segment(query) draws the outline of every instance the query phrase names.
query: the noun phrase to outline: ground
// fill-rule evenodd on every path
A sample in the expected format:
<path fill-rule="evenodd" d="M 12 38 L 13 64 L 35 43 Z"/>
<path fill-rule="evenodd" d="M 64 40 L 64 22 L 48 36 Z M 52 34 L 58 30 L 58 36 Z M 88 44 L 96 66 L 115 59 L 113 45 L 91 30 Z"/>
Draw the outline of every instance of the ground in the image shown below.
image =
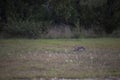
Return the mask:
<path fill-rule="evenodd" d="M 94 39 L 39 39 L 35 40 L 21 39 L 1 39 L 0 42 L 0 80 L 40 80 L 40 78 L 47 78 L 45 79 L 54 78 L 69 78 L 74 79 L 93 78 L 119 78 L 120 76 L 120 38 L 98 38 Z M 75 46 L 81 46 L 85 47 L 85 50 L 81 51 L 75 51 L 73 50 Z"/>

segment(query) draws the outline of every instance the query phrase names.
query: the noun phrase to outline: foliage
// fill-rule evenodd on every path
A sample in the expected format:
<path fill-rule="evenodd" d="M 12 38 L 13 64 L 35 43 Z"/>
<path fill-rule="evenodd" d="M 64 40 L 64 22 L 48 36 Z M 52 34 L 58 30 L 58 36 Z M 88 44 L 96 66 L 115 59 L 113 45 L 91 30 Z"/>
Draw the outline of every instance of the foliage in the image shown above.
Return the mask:
<path fill-rule="evenodd" d="M 46 23 L 44 24 L 49 24 L 49 22 L 56 25 L 65 24 L 70 25 L 71 27 L 71 31 L 74 31 L 75 29 L 79 29 L 77 33 L 78 37 L 81 33 L 81 29 L 85 29 L 87 30 L 92 28 L 102 29 L 101 33 L 103 32 L 106 34 L 111 34 L 120 26 L 119 21 L 120 23 L 120 1 L 118 0 L 11 0 L 13 1 L 7 0 L 0 0 L 0 31 L 3 31 L 4 29 L 4 25 L 5 27 L 7 23 L 7 26 L 11 27 L 16 30 L 16 29 L 12 27 L 16 25 L 10 26 L 12 25 L 8 23 L 11 23 L 9 19 L 11 19 L 15 22 L 12 22 L 12 24 L 14 23 L 15 24 L 20 22 L 24 22 L 20 24 L 22 24 L 26 23 L 27 25 L 26 21 L 34 21 L 31 23 L 44 22 Z M 22 31 L 18 31 L 18 33 L 22 33 Z M 36 28 L 38 28 L 38 29 L 35 30 L 39 30 L 40 29 L 37 27 L 33 27 Z M 47 31 L 48 27 L 45 31 L 46 33 Z M 58 28 L 59 30 L 59 25 Z M 34 26 L 30 26 L 32 27 Z M 29 30 L 28 32 L 30 32 Z M 31 37 L 33 37 L 32 35 Z"/>
<path fill-rule="evenodd" d="M 42 37 L 43 34 L 45 34 L 45 31 L 47 30 L 46 27 L 45 23 L 46 24 L 45 22 L 41 22 L 29 21 L 11 21 L 11 23 L 10 21 L 4 29 L 4 31 L 14 36 L 19 36 L 17 37 L 23 36 L 21 37 L 35 38 Z"/>

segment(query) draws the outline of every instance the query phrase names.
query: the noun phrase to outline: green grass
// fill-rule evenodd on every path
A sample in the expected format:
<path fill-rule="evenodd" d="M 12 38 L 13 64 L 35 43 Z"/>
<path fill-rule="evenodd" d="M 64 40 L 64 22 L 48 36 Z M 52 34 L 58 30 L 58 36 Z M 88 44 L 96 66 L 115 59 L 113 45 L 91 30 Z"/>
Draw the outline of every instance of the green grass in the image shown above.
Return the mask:
<path fill-rule="evenodd" d="M 4 80 L 10 80 L 26 78 L 33 78 L 37 77 L 38 78 L 42 77 L 46 78 L 53 77 L 57 77 L 62 78 L 60 77 L 69 78 L 83 78 L 110 77 L 120 77 L 120 38 L 96 38 L 92 39 L 39 39 L 35 40 L 23 39 L 1 39 L 0 42 L 0 79 Z M 87 49 L 85 51 L 81 52 L 74 52 L 73 50 L 74 46 L 83 46 Z"/>

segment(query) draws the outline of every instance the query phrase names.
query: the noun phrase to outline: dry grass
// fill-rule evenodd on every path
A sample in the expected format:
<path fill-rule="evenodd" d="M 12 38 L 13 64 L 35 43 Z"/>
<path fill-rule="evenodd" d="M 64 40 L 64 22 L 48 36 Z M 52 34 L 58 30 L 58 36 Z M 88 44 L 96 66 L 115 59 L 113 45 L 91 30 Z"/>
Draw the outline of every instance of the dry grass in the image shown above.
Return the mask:
<path fill-rule="evenodd" d="M 120 77 L 120 43 L 119 41 L 120 39 L 83 39 L 73 40 L 75 39 L 69 40 L 43 40 L 22 40 L 15 39 L 17 40 L 13 40 L 9 39 L 11 40 L 0 40 L 0 79 L 3 80 L 15 80 L 24 79 L 41 78 L 41 77 L 48 78 L 52 77 L 65 78 L 95 78 L 114 77 Z M 79 52 L 74 52 L 73 49 L 75 45 L 81 45 L 85 47 L 86 49 L 85 51 Z"/>

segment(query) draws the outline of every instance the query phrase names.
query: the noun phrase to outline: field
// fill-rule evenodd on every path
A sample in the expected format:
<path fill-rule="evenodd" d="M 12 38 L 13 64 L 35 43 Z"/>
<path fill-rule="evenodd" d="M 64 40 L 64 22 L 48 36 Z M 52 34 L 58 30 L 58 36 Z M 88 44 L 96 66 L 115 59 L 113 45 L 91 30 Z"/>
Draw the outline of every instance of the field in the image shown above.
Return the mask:
<path fill-rule="evenodd" d="M 73 79 L 92 78 L 113 78 L 117 77 L 120 78 L 120 38 L 96 38 L 94 39 L 39 39 L 35 40 L 23 39 L 1 39 L 0 42 L 0 80 L 40 80 L 40 78 L 46 78 L 44 79 L 55 78 L 69 78 Z M 73 51 L 73 50 L 75 46 L 81 46 L 85 47 L 85 50 L 81 51 Z"/>

